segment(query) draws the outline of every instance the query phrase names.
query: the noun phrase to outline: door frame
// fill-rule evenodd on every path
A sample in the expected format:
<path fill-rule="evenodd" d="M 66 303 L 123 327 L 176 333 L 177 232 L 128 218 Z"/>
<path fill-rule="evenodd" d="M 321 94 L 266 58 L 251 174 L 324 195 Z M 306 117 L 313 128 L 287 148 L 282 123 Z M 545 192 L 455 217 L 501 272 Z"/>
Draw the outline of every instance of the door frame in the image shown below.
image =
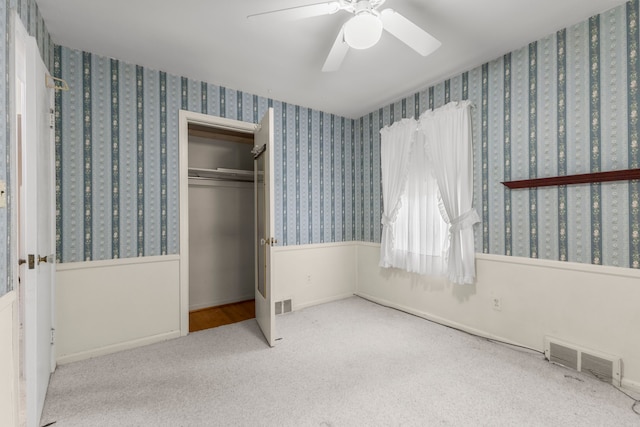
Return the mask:
<path fill-rule="evenodd" d="M 195 124 L 223 130 L 229 130 L 242 133 L 254 134 L 258 128 L 257 124 L 183 110 L 179 110 L 179 209 L 180 227 L 179 234 L 180 256 L 179 267 L 180 271 L 179 298 L 180 336 L 186 336 L 189 332 L 189 221 L 188 208 L 189 204 L 188 197 L 188 124 Z"/>

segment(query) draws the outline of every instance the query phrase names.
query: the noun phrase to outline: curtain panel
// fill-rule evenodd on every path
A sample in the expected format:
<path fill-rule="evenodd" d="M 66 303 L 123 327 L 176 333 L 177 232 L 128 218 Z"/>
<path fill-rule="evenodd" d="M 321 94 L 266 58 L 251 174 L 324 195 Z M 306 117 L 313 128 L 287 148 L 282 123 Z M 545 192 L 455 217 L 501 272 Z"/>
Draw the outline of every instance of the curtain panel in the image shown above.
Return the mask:
<path fill-rule="evenodd" d="M 391 267 L 395 266 L 393 251 L 395 244 L 395 224 L 401 204 L 401 199 L 405 191 L 409 172 L 409 162 L 416 137 L 417 123 L 415 119 L 411 118 L 399 121 L 390 126 L 384 127 L 381 131 L 381 169 L 383 206 L 382 221 L 383 227 L 381 239 L 381 250 L 380 267 Z"/>
<path fill-rule="evenodd" d="M 473 197 L 473 159 L 472 132 L 470 114 L 471 103 L 467 101 L 450 103 L 436 110 L 426 112 L 421 115 L 418 127 L 418 140 L 425 145 L 427 156 L 427 166 L 436 179 L 440 198 L 440 208 L 443 218 L 449 225 L 449 246 L 446 251 L 446 269 L 448 279 L 454 283 L 467 284 L 473 283 L 475 276 L 475 255 L 473 225 L 481 221 L 472 205 Z"/>
<path fill-rule="evenodd" d="M 473 225 L 481 220 L 472 205 L 473 193 L 473 157 L 469 101 L 450 103 L 438 109 L 425 112 L 418 121 L 411 119 L 403 119 L 381 130 L 381 164 L 384 211 L 382 217 L 383 228 L 381 246 L 380 267 L 394 267 L 421 274 L 444 275 L 452 282 L 462 284 L 473 283 L 475 277 Z"/>

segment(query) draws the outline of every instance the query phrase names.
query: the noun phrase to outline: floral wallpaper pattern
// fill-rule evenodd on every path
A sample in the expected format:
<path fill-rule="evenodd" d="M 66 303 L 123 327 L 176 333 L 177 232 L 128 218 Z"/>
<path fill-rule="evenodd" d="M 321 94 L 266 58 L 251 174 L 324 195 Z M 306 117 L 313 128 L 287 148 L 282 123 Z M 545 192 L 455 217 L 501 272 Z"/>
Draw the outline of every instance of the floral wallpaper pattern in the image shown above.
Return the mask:
<path fill-rule="evenodd" d="M 56 46 L 55 73 L 69 82 L 73 90 L 57 99 L 59 181 L 58 256 L 62 262 L 178 253 L 177 180 L 177 110 L 182 108 L 256 123 L 270 105 L 276 110 L 276 237 L 284 245 L 356 240 L 379 242 L 381 210 L 379 128 L 455 100 L 469 99 L 473 102 L 474 170 L 474 204 L 483 218 L 475 231 L 477 252 L 640 268 L 640 183 L 636 181 L 540 188 L 514 191 L 504 188 L 502 181 L 639 167 L 638 133 L 638 0 L 634 0 L 563 30 L 353 120 L 154 70 Z"/>
<path fill-rule="evenodd" d="M 638 108 L 640 97 L 638 90 L 638 0 L 632 1 L 553 34 L 460 75 L 451 78 L 383 108 L 377 113 L 358 119 L 358 126 L 368 128 L 372 120 L 377 125 L 365 135 L 364 151 L 380 149 L 376 130 L 382 125 L 387 125 L 399 105 L 421 99 L 423 104 L 413 115 L 455 100 L 469 99 L 474 103 L 473 116 L 475 155 L 474 204 L 481 214 L 482 222 L 475 229 L 475 246 L 479 252 L 636 268 L 640 268 L 640 181 L 624 181 L 509 191 L 501 181 L 634 168 L 640 165 Z M 365 226 L 358 236 L 366 241 L 379 241 L 379 225 L 367 214 L 370 206 L 361 205 Z M 361 167 L 365 172 L 363 185 L 366 196 L 370 180 L 376 180 L 378 164 L 365 156 Z M 385 117 L 380 124 L 376 122 L 378 115 Z"/>

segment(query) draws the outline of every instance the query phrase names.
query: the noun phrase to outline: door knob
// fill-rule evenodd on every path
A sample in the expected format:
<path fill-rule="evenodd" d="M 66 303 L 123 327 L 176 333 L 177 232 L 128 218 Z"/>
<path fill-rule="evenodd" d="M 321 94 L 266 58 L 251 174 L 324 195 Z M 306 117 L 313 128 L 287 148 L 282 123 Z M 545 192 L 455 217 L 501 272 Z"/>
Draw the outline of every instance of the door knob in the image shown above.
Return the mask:
<path fill-rule="evenodd" d="M 21 259 L 19 261 L 19 265 L 26 263 L 28 264 L 28 269 L 31 270 L 35 268 L 35 255 L 33 254 L 28 254 L 27 256 L 27 260 Z"/>
<path fill-rule="evenodd" d="M 43 261 L 44 263 L 48 262 L 48 256 L 45 256 L 43 257 L 39 255 L 38 258 L 38 264 L 42 263 Z"/>

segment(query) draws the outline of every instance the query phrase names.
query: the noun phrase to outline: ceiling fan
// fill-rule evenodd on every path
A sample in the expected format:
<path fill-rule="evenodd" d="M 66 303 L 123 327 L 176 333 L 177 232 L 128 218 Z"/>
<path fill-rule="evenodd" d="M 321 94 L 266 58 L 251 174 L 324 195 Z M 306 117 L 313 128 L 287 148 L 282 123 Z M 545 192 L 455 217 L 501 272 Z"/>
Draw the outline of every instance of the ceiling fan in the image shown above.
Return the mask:
<path fill-rule="evenodd" d="M 265 18 L 276 18 L 282 20 L 297 20 L 316 16 L 333 14 L 343 10 L 354 15 L 342 26 L 328 55 L 321 71 L 330 72 L 338 70 L 350 47 L 356 49 L 366 49 L 375 45 L 379 40 L 384 29 L 424 57 L 437 49 L 441 44 L 437 39 L 394 10 L 389 8 L 379 11 L 377 10 L 386 0 L 337 0 L 328 2 L 319 3 L 263 12 L 247 16 L 248 20 L 253 20 Z"/>

